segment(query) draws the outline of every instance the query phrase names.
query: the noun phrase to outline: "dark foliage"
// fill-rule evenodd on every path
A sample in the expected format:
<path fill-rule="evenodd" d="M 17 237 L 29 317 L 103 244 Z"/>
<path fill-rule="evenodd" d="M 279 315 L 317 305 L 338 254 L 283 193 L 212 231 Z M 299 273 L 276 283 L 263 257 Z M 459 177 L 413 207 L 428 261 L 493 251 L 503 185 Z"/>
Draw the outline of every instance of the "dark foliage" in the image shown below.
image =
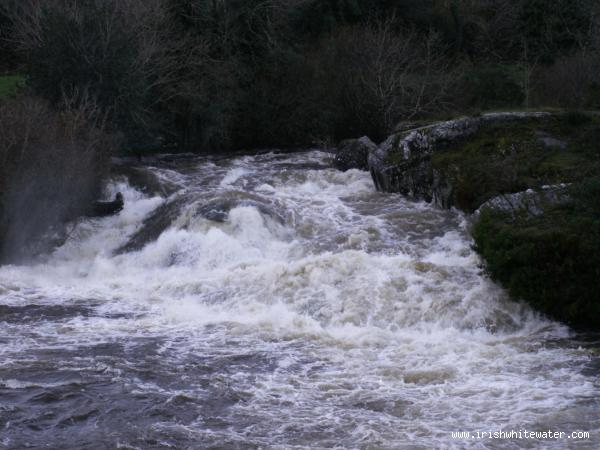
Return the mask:
<path fill-rule="evenodd" d="M 596 144 L 600 138 L 600 119 L 597 115 L 578 112 L 569 112 L 539 119 L 524 119 L 483 125 L 476 134 L 433 155 L 432 166 L 450 182 L 453 187 L 450 197 L 451 204 L 465 211 L 472 212 L 489 199 L 503 194 L 519 192 L 532 188 L 562 183 L 577 183 L 587 178 L 600 175 L 600 147 Z M 550 137 L 556 141 L 554 146 L 547 146 L 544 139 Z"/>
<path fill-rule="evenodd" d="M 89 0 L 78 2 L 67 0 L 4 0 L 1 19 L 4 53 L 25 60 L 29 83 L 36 92 L 56 105 L 65 93 L 88 93 L 108 115 L 111 129 L 123 135 L 128 149 L 138 152 L 165 147 L 199 151 L 262 146 L 294 146 L 366 135 L 378 141 L 403 120 L 429 118 L 482 109 L 545 106 L 588 108 L 600 105 L 598 6 L 593 0 L 450 0 L 411 0 L 389 1 L 359 0 L 182 0 Z"/>
<path fill-rule="evenodd" d="M 573 188 L 574 203 L 567 207 L 547 207 L 544 215 L 538 217 L 524 216 L 513 218 L 498 212 L 484 211 L 473 230 L 477 251 L 485 258 L 487 270 L 493 278 L 507 287 L 512 297 L 524 300 L 553 317 L 575 325 L 597 329 L 600 322 L 600 298 L 597 291 L 597 283 L 600 273 L 600 178 L 591 178 Z"/>

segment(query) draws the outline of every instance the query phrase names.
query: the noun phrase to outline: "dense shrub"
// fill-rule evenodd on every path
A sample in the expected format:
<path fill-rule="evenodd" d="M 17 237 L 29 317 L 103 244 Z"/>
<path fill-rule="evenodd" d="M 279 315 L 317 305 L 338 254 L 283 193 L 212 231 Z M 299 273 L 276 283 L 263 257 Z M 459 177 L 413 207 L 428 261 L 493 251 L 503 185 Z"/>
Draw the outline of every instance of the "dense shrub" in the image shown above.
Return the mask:
<path fill-rule="evenodd" d="M 575 325 L 598 329 L 600 322 L 600 298 L 597 291 L 597 283 L 600 278 L 600 195 L 600 178 L 594 178 L 578 185 L 571 191 L 575 199 L 573 205 L 560 207 L 547 207 L 544 215 L 537 217 L 525 215 L 516 218 L 509 215 L 489 210 L 483 211 L 473 230 L 477 250 L 486 261 L 486 267 L 491 276 L 506 287 L 513 298 L 524 300 L 553 317 Z"/>
<path fill-rule="evenodd" d="M 546 105 L 563 107 L 575 109 L 600 107 L 600 82 L 598 76 L 600 69 L 600 46 L 579 51 L 573 54 L 562 56 L 556 59 L 553 64 L 543 69 L 539 74 L 539 84 L 536 95 L 539 97 L 538 101 Z"/>
<path fill-rule="evenodd" d="M 19 88 L 23 86 L 24 82 L 24 77 L 17 75 L 9 75 L 7 76 L 0 76 L 0 100 L 7 97 L 14 96 L 18 92 Z"/>
<path fill-rule="evenodd" d="M 125 136 L 128 146 L 138 148 L 156 146 L 161 124 L 153 109 L 158 102 L 158 87 L 170 82 L 169 49 L 160 44 L 164 28 L 162 20 L 164 10 L 161 0 L 151 0 L 143 2 L 136 0 L 90 0 L 79 2 L 64 0 L 53 0 L 47 1 L 29 0 L 22 2 L 15 2 L 9 10 L 13 21 L 12 38 L 23 56 L 29 85 L 37 95 L 46 99 L 53 105 L 59 107 L 64 96 L 83 95 L 93 98 L 98 107 L 108 114 L 112 128 Z"/>
<path fill-rule="evenodd" d="M 465 84 L 464 90 L 466 94 L 466 105 L 471 105 L 486 110 L 498 108 L 505 108 L 517 105 L 522 105 L 525 99 L 525 95 L 521 80 L 521 69 L 517 66 L 493 65 L 491 66 L 475 67 L 467 72 L 463 81 Z"/>

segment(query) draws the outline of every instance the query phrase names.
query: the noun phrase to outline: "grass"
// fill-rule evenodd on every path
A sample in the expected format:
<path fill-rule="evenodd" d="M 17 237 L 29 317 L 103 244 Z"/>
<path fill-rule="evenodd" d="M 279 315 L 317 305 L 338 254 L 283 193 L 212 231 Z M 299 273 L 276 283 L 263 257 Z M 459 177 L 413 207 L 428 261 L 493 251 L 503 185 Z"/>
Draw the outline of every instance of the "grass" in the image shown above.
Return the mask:
<path fill-rule="evenodd" d="M 5 76 L 0 76 L 0 99 L 6 98 L 11 96 L 15 94 L 20 86 L 24 85 L 25 79 L 22 75 L 7 75 Z"/>

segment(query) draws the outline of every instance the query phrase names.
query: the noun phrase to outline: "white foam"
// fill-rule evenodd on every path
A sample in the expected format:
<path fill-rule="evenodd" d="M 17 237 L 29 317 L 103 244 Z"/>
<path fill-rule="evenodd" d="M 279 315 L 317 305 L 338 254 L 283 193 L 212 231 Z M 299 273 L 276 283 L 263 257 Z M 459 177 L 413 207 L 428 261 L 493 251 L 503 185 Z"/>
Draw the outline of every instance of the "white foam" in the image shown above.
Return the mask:
<path fill-rule="evenodd" d="M 237 167 L 232 169 L 225 175 L 220 184 L 221 187 L 226 187 L 232 185 L 237 182 L 241 178 L 248 173 L 247 169 L 241 167 Z"/>
<path fill-rule="evenodd" d="M 368 174 L 360 171 L 305 170 L 295 173 L 264 170 L 263 161 L 273 163 L 280 157 L 274 154 L 236 160 L 233 168 L 224 168 L 211 196 L 228 189 L 243 178 L 258 178 L 255 191 L 266 192 L 295 218 L 285 226 L 250 205 L 233 208 L 224 224 L 202 219 L 175 224 L 139 251 L 113 257 L 110 251 L 122 245 L 163 198 L 148 198 L 124 185 L 112 186 L 109 193 L 124 192 L 126 209 L 117 216 L 79 224 L 72 239 L 45 263 L 32 267 L 5 267 L 0 269 L 0 297 L 2 304 L 97 301 L 98 316 L 78 317 L 59 324 L 49 321 L 35 325 L 37 335 L 53 339 L 58 346 L 91 341 L 102 335 L 117 339 L 135 335 L 161 335 L 178 344 L 169 350 L 182 358 L 192 349 L 209 345 L 224 352 L 232 350 L 219 344 L 235 337 L 252 351 L 271 353 L 279 362 L 278 371 L 257 375 L 257 381 L 246 387 L 252 398 L 237 409 L 272 424 L 273 436 L 283 436 L 289 424 L 347 430 L 354 442 L 380 442 L 383 447 L 395 447 L 409 438 L 421 445 L 444 446 L 450 430 L 557 423 L 561 413 L 577 407 L 577 402 L 598 395 L 596 385 L 579 370 L 590 354 L 561 346 L 545 347 L 544 340 L 568 338 L 569 329 L 536 315 L 526 307 L 507 300 L 505 292 L 481 274 L 479 257 L 473 252 L 463 216 L 455 212 L 439 212 L 422 203 L 394 202 L 375 193 Z M 28 327 L 16 325 L 2 333 L 16 342 L 5 353 L 24 352 L 37 341 L 15 341 Z M 319 368 L 302 378 L 295 369 L 298 360 Z M 311 152 L 305 159 L 319 162 L 326 156 Z M 367 201 L 371 215 L 358 211 Z M 432 238 L 427 230 L 443 227 Z M 347 405 L 380 405 L 370 408 Z M 288 164 L 301 156 L 289 156 Z M 371 203 L 381 201 L 381 210 Z M 116 320 L 110 314 L 125 314 Z M 190 432 L 203 433 L 192 426 Z"/>

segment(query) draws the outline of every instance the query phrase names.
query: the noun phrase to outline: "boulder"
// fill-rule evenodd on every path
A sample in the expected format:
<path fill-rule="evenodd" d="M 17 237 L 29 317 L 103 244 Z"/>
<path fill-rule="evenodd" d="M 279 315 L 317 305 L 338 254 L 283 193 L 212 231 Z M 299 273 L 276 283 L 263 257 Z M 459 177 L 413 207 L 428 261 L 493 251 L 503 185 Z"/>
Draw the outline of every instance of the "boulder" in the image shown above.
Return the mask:
<path fill-rule="evenodd" d="M 462 186 L 469 177 L 474 178 L 488 177 L 501 179 L 510 174 L 496 173 L 502 164 L 497 161 L 519 150 L 513 143 L 520 139 L 529 145 L 530 137 L 528 133 L 515 134 L 511 131 L 514 124 L 527 124 L 533 134 L 537 125 L 542 125 L 553 117 L 551 113 L 539 112 L 530 113 L 518 112 L 516 113 L 490 113 L 475 117 L 466 117 L 434 124 L 415 129 L 393 134 L 373 151 L 369 153 L 368 164 L 375 186 L 379 191 L 401 193 L 417 200 L 432 202 L 441 207 L 448 208 L 455 206 L 472 212 L 482 203 L 493 196 L 493 189 L 481 186 L 482 193 L 472 197 L 466 190 L 478 190 L 478 186 Z M 478 155 L 478 145 L 486 146 L 485 137 L 498 144 L 497 155 L 486 156 L 483 151 Z M 487 158 L 488 165 L 494 165 L 486 174 L 473 174 L 464 169 L 470 165 L 485 171 L 485 165 L 479 164 L 478 158 Z M 445 155 L 451 155 L 467 148 L 469 155 L 460 155 L 453 160 Z M 508 191 L 520 190 L 529 186 L 516 185 L 507 187 Z M 533 139 L 534 145 L 546 148 L 546 143 Z M 504 192 L 503 185 L 496 194 Z M 557 149 L 566 150 L 566 146 L 562 145 Z M 502 133 L 507 136 L 504 140 Z"/>
<path fill-rule="evenodd" d="M 115 195 L 115 200 L 111 201 L 99 201 L 94 203 L 88 210 L 85 215 L 89 217 L 102 217 L 111 215 L 115 214 L 119 212 L 123 209 L 124 205 L 124 200 L 122 195 L 120 192 Z"/>
<path fill-rule="evenodd" d="M 538 190 L 529 189 L 521 192 L 496 196 L 482 204 L 475 212 L 475 216 L 479 216 L 483 210 L 491 210 L 505 213 L 512 217 L 522 214 L 532 217 L 537 217 L 543 215 L 545 210 L 549 206 L 566 206 L 572 202 L 572 198 L 568 191 L 569 184 L 560 184 L 556 185 L 544 186 Z"/>
<path fill-rule="evenodd" d="M 337 170 L 346 171 L 351 169 L 368 170 L 368 161 L 369 153 L 377 149 L 377 147 L 366 135 L 358 139 L 353 139 L 342 141 L 339 146 L 334 159 L 333 165 Z"/>
<path fill-rule="evenodd" d="M 445 206 L 448 188 L 432 169 L 430 162 L 433 152 L 473 135 L 479 131 L 481 118 L 460 118 L 460 119 L 439 123 L 392 135 L 369 155 L 368 161 L 369 169 L 377 189 L 386 192 L 397 192 L 430 202 L 435 199 L 439 203 Z"/>
<path fill-rule="evenodd" d="M 125 164 L 114 164 L 111 169 L 112 174 L 117 178 L 123 177 L 127 179 L 128 183 L 133 187 L 147 194 L 166 197 L 177 191 L 180 187 L 158 176 L 157 173 L 150 168 L 133 166 Z"/>

